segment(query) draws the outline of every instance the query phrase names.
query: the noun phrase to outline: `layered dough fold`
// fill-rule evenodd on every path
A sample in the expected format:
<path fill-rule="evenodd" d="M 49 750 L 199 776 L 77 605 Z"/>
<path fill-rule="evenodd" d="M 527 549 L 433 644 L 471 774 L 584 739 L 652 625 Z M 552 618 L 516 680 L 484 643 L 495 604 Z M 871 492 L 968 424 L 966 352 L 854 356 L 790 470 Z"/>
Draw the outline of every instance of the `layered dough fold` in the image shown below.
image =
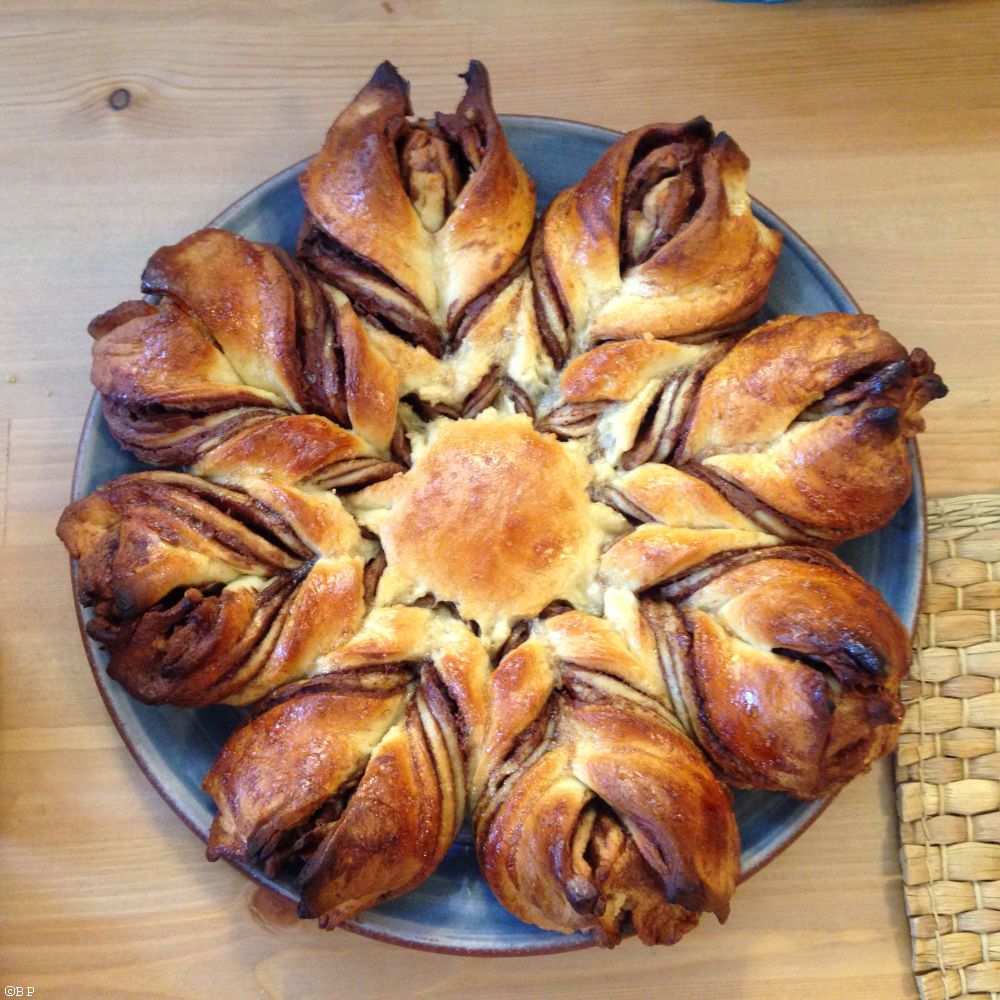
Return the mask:
<path fill-rule="evenodd" d="M 832 793 L 894 748 L 903 711 L 898 689 L 911 661 L 909 636 L 880 594 L 831 554 L 813 548 L 779 547 L 731 556 L 667 586 L 644 602 L 644 612 L 655 631 L 674 706 L 688 730 L 722 776 L 733 786 L 786 792 L 808 800 Z"/>
<path fill-rule="evenodd" d="M 921 407 L 947 392 L 929 357 L 920 349 L 909 353 L 870 316 L 829 313 L 812 317 L 786 316 L 762 325 L 737 342 L 728 355 L 707 373 L 688 417 L 684 438 L 672 461 L 702 476 L 752 511 L 756 520 L 785 538 L 837 542 L 884 527 L 909 496 L 912 486 L 908 441 L 924 428 Z"/>
<path fill-rule="evenodd" d="M 219 810 L 210 834 L 208 855 L 259 863 L 270 873 L 294 871 L 301 886 L 300 915 L 318 918 L 321 927 L 333 928 L 364 910 L 412 889 L 433 872 L 453 841 L 466 812 L 466 763 L 482 739 L 488 657 L 467 628 L 449 617 L 425 609 L 395 607 L 373 612 L 357 635 L 319 660 L 313 677 L 277 691 L 252 718 L 231 736 L 203 783 Z"/>
<path fill-rule="evenodd" d="M 161 466 L 192 465 L 213 448 L 293 413 L 313 413 L 313 424 L 282 424 L 282 434 L 307 425 L 315 439 L 320 417 L 330 423 L 327 435 L 350 460 L 369 459 L 368 483 L 392 474 L 399 468 L 388 461 L 388 447 L 396 426 L 396 382 L 393 372 L 383 363 L 380 367 L 353 310 L 328 304 L 317 283 L 280 248 L 251 242 L 224 230 L 205 229 L 155 253 L 143 273 L 142 290 L 160 297 L 157 305 L 142 301 L 127 301 L 95 319 L 89 327 L 94 338 L 92 380 L 103 400 L 105 420 L 118 441 L 144 461 Z"/>
<path fill-rule="evenodd" d="M 551 930 L 589 930 L 604 946 L 616 945 L 628 920 L 646 944 L 673 944 L 695 926 L 704 910 L 726 919 L 739 868 L 739 836 L 729 796 L 665 705 L 663 681 L 646 637 L 636 635 L 636 649 L 605 620 L 572 611 L 538 624 L 530 637 L 504 657 L 490 679 L 489 715 L 482 752 L 473 773 L 474 820 L 481 870 L 503 906 L 522 919 Z"/>
<path fill-rule="evenodd" d="M 648 337 L 656 339 L 703 337 L 730 331 L 753 317 L 764 304 L 781 247 L 781 236 L 754 218 L 746 188 L 749 161 L 730 136 L 715 133 L 708 121 L 698 118 L 681 125 L 659 124 L 636 129 L 614 144 L 577 184 L 560 193 L 546 211 L 531 256 L 541 322 L 552 353 L 560 359 L 601 342 Z"/>
<path fill-rule="evenodd" d="M 509 148 L 492 105 L 488 76 L 481 63 L 473 61 L 464 75 L 467 91 L 455 112 L 424 120 L 413 115 L 407 82 L 386 62 L 331 126 L 323 147 L 300 178 L 307 210 L 297 252 L 325 287 L 340 289 L 364 318 L 369 332 L 403 382 L 402 393 L 452 416 L 473 415 L 502 395 L 515 407 L 528 413 L 553 369 L 537 331 L 526 262 L 535 216 L 535 186 Z"/>
<path fill-rule="evenodd" d="M 814 316 L 781 316 L 737 338 L 702 344 L 681 344 L 644 339 L 603 344 L 574 358 L 563 370 L 557 390 L 538 419 L 538 426 L 561 438 L 588 440 L 596 456 L 620 470 L 633 470 L 645 463 L 667 463 L 703 480 L 766 533 L 791 541 L 834 544 L 884 527 L 910 495 L 912 484 L 908 444 L 924 427 L 921 408 L 947 391 L 924 350 L 907 351 L 869 315 L 827 313 Z"/>
<path fill-rule="evenodd" d="M 193 707 L 224 701 L 235 704 L 253 703 L 275 688 L 314 669 L 316 658 L 357 631 L 364 613 L 364 569 L 372 549 L 334 494 L 317 487 L 292 487 L 262 479 L 245 479 L 238 485 L 222 486 L 183 473 L 151 472 L 119 477 L 65 509 L 57 532 L 78 565 L 78 591 L 83 605 L 94 609 L 86 631 L 109 650 L 109 674 L 142 702 Z"/>

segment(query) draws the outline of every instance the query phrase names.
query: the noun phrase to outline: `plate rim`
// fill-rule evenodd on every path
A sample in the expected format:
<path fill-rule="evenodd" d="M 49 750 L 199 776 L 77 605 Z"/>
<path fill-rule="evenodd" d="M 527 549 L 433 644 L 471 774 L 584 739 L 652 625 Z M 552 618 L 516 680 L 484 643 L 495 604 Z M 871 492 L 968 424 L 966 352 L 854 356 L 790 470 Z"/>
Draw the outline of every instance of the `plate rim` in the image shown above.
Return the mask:
<path fill-rule="evenodd" d="M 147 781 L 181 821 L 204 845 L 208 838 L 143 755 L 126 722 L 112 702 L 109 692 L 110 683 L 94 654 L 94 643 L 86 632 L 85 611 L 80 601 L 77 561 L 68 558 L 75 613 L 84 651 L 100 697 L 117 733 Z M 597 947 L 593 938 L 556 940 L 550 944 L 528 945 L 493 949 L 416 941 L 353 919 L 342 923 L 339 928 L 377 941 L 424 952 L 483 958 L 524 957 L 557 954 Z M 763 215 L 768 225 L 779 224 L 787 243 L 794 245 L 815 279 L 847 300 L 858 314 L 864 310 L 825 260 L 792 226 L 762 202 L 750 197 L 755 216 Z M 918 442 L 912 438 L 908 444 L 913 477 L 912 498 L 916 501 L 919 528 L 915 549 L 918 576 L 909 620 L 902 622 L 913 640 L 926 581 L 927 528 L 926 494 Z M 93 437 L 103 421 L 102 399 L 95 390 L 88 405 L 78 441 L 71 481 L 71 503 L 86 495 L 83 459 L 93 444 Z M 790 848 L 816 821 L 839 795 L 839 791 L 808 803 L 799 823 L 784 842 L 763 854 L 755 864 L 739 874 L 738 885 L 748 880 Z M 238 197 L 205 224 L 205 228 L 222 225 L 224 219 L 250 206 L 264 192 L 299 174 L 313 157 L 308 156 L 273 174 Z M 500 114 L 501 125 L 510 122 L 530 126 L 569 128 L 601 140 L 616 140 L 626 133 L 593 124 L 554 116 L 518 114 Z M 296 896 L 286 887 L 270 879 L 247 861 L 226 857 L 228 864 L 261 888 L 272 891 L 291 903 L 297 902 Z"/>

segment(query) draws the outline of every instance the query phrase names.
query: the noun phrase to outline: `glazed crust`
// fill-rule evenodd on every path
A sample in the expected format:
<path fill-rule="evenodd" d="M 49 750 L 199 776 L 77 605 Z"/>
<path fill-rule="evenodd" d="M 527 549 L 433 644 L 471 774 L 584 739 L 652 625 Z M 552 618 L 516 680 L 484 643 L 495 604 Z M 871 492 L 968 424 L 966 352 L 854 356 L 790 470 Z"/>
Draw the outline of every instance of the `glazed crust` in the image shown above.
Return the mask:
<path fill-rule="evenodd" d="M 422 309 L 428 318 L 436 310 L 437 296 L 433 273 L 432 236 L 426 231 L 401 182 L 394 134 L 411 111 L 408 85 L 390 63 L 382 63 L 365 86 L 331 126 L 321 151 L 313 158 L 300 180 L 301 191 L 312 222 L 374 272 L 373 278 L 395 287 L 396 295 L 407 304 Z"/>
<path fill-rule="evenodd" d="M 300 241 L 300 253 L 324 275 L 367 309 L 436 355 L 441 353 L 475 302 L 502 282 L 522 255 L 534 222 L 534 185 L 508 147 L 491 103 L 488 75 L 482 64 L 473 60 L 464 76 L 468 91 L 453 115 L 438 115 L 433 123 L 412 120 L 408 85 L 390 63 L 384 63 L 330 129 L 323 147 L 301 177 L 301 185 L 309 216 Z M 438 213 L 422 212 L 427 185 L 453 187 Z M 407 156 L 413 138 L 420 139 L 420 149 Z"/>
<path fill-rule="evenodd" d="M 705 909 L 725 920 L 738 869 L 739 839 L 728 795 L 662 704 L 663 682 L 641 637 L 635 649 L 608 622 L 573 611 L 536 626 L 535 634 L 504 658 L 490 680 L 489 722 L 473 785 L 477 846 L 482 872 L 502 904 L 519 918 L 551 930 L 591 930 L 599 944 L 614 946 L 628 917 L 644 943 L 673 943 L 694 926 Z"/>
<path fill-rule="evenodd" d="M 831 554 L 789 546 L 731 557 L 662 589 L 661 596 L 672 604 L 647 603 L 648 618 L 659 633 L 662 662 L 696 740 L 729 783 L 739 787 L 775 790 L 810 800 L 833 792 L 894 748 L 902 713 L 898 686 L 910 663 L 910 637 L 878 593 Z"/>
<path fill-rule="evenodd" d="M 603 499 L 640 523 L 633 531 L 610 546 L 601 557 L 601 574 L 608 585 L 638 592 L 673 579 L 722 554 L 774 545 L 780 542 L 778 538 L 763 531 L 707 484 L 674 468 L 658 464 L 647 464 L 620 476 L 604 490 Z"/>
<path fill-rule="evenodd" d="M 291 414 L 248 423 L 202 453 L 190 467 L 190 473 L 223 483 L 248 479 L 264 479 L 291 484 L 306 484 L 328 489 L 347 490 L 389 478 L 402 470 L 398 464 L 381 459 L 355 434 L 318 415 Z"/>
<path fill-rule="evenodd" d="M 254 702 L 279 684 L 303 675 L 320 655 L 356 631 L 363 612 L 364 544 L 356 526 L 333 494 L 313 488 L 292 488 L 256 479 L 235 490 L 180 473 L 152 472 L 120 477 L 65 509 L 57 532 L 78 565 L 78 586 L 82 604 L 95 610 L 86 630 L 109 650 L 109 675 L 144 703 L 198 706 L 224 700 L 239 704 Z"/>
<path fill-rule="evenodd" d="M 367 343 L 356 363 L 357 386 L 371 386 L 382 403 L 378 440 L 384 443 L 395 426 L 400 453 L 411 447 L 405 437 L 409 412 L 388 409 L 400 397 L 420 413 L 427 408 L 451 416 L 471 416 L 498 402 L 530 414 L 552 375 L 552 365 L 538 331 L 526 261 L 535 208 L 534 185 L 510 150 L 493 110 L 485 67 L 473 60 L 464 76 L 468 88 L 455 113 L 422 120 L 412 115 L 407 82 L 385 62 L 330 129 L 324 146 L 300 178 L 307 209 L 297 248 L 337 311 L 346 303 L 362 318 L 342 327 Z"/>
<path fill-rule="evenodd" d="M 414 600 L 428 594 L 455 605 L 460 616 L 479 625 L 484 642 L 493 647 L 505 640 L 513 621 L 533 618 L 556 600 L 582 601 L 603 545 L 620 522 L 606 508 L 589 500 L 587 491 L 592 475 L 583 455 L 536 431 L 524 415 L 502 417 L 492 413 L 461 422 L 439 420 L 430 427 L 428 440 L 408 473 L 360 492 L 350 502 L 361 523 L 378 533 L 389 563 L 379 586 L 379 603 Z"/>
<path fill-rule="evenodd" d="M 94 338 L 92 380 L 103 400 L 105 417 L 114 436 L 145 462 L 171 466 L 195 464 L 213 448 L 278 420 L 270 435 L 292 435 L 302 430 L 315 439 L 319 417 L 353 428 L 352 471 L 354 486 L 380 479 L 398 469 L 386 464 L 388 446 L 397 426 L 397 374 L 371 345 L 357 316 L 343 295 L 327 306 L 324 294 L 300 266 L 278 248 L 256 244 L 226 231 L 205 229 L 153 254 L 143 274 L 142 290 L 162 296 L 159 305 L 128 301 L 94 319 L 89 328 Z M 342 448 L 347 439 L 332 423 L 326 433 L 332 447 Z M 310 424 L 285 419 L 286 415 L 305 409 L 317 415 Z M 301 447 L 308 452 L 313 444 L 303 440 Z"/>
<path fill-rule="evenodd" d="M 837 542 L 884 526 L 908 497 L 912 486 L 907 441 L 924 428 L 919 409 L 947 391 L 924 351 L 908 352 L 870 316 L 830 313 L 813 317 L 789 316 L 773 320 L 744 337 L 707 373 L 689 416 L 686 432 L 675 461 L 726 489 L 738 504 L 751 509 L 756 501 L 775 512 L 768 525 L 786 537 L 808 537 Z"/>
<path fill-rule="evenodd" d="M 305 392 L 296 347 L 296 324 L 294 294 L 290 278 L 276 257 L 262 246 L 221 230 L 199 230 L 176 245 L 162 248 L 152 255 L 143 273 L 141 283 L 143 293 L 166 296 L 212 337 L 242 383 L 270 393 L 286 408 L 300 410 L 305 406 Z"/>
<path fill-rule="evenodd" d="M 455 837 L 466 811 L 465 757 L 482 737 L 487 660 L 482 649 L 464 626 L 420 608 L 393 608 L 374 612 L 356 636 L 320 661 L 319 670 L 311 679 L 275 692 L 262 712 L 232 735 L 203 783 L 220 810 L 209 835 L 208 858 L 228 857 L 262 864 L 269 873 L 296 872 L 302 885 L 300 914 L 317 918 L 323 928 L 335 927 L 363 910 L 413 889 L 434 870 Z"/>
<path fill-rule="evenodd" d="M 745 187 L 749 161 L 728 135 L 717 135 L 703 118 L 680 125 L 651 125 L 626 134 L 599 159 L 580 183 L 560 193 L 545 213 L 533 253 L 532 264 L 545 328 L 564 354 L 604 341 L 647 337 L 665 339 L 730 328 L 752 317 L 763 306 L 781 245 L 781 236 L 754 220 Z"/>

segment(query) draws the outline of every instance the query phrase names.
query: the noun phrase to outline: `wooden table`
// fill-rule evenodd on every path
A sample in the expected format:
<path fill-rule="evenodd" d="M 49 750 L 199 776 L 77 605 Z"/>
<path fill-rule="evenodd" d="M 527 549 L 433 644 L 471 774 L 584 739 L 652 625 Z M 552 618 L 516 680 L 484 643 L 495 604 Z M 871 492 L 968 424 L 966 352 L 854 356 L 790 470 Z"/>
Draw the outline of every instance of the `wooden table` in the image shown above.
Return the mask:
<path fill-rule="evenodd" d="M 810 239 L 861 302 L 905 343 L 929 349 L 952 392 L 930 408 L 922 450 L 931 495 L 1000 489 L 1000 57 L 1000 5 L 987 2 L 796 3 L 780 6 L 634 0 L 476 4 L 462 0 L 352 0 L 336 5 L 293 0 L 269 5 L 119 2 L 53 5 L 7 0 L 0 15 L 0 206 L 4 223 L 0 275 L 0 635 L 3 687 L 0 708 L 0 962 L 3 985 L 34 986 L 36 996 L 505 997 L 896 997 L 912 995 L 890 773 L 885 763 L 847 789 L 810 832 L 738 892 L 727 927 L 710 920 L 675 949 L 646 949 L 633 939 L 611 954 L 594 950 L 526 960 L 478 960 L 397 949 L 343 932 L 323 934 L 224 865 L 205 865 L 202 846 L 153 791 L 122 747 L 93 685 L 74 621 L 65 556 L 52 531 L 67 496 L 77 439 L 90 394 L 87 319 L 135 291 L 148 252 L 193 230 L 254 184 L 315 150 L 332 116 L 387 56 L 411 78 L 418 109 L 451 108 L 461 88 L 454 76 L 472 54 L 488 63 L 499 110 L 569 117 L 620 129 L 702 113 L 735 135 L 753 159 L 752 191 Z"/>

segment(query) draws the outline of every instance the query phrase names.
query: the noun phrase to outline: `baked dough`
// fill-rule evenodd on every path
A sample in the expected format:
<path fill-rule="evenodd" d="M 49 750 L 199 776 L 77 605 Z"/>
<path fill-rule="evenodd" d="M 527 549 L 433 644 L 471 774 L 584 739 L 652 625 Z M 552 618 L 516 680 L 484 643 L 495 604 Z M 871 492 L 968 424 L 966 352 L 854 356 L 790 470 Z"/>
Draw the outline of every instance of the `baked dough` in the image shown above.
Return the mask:
<path fill-rule="evenodd" d="M 310 680 L 286 687 L 264 704 L 263 711 L 231 735 L 203 785 L 220 807 L 209 840 L 208 858 L 228 857 L 263 864 L 272 875 L 289 866 L 299 870 L 302 915 L 316 917 L 322 927 L 333 928 L 363 910 L 406 892 L 430 875 L 452 843 L 465 813 L 465 759 L 481 743 L 488 658 L 468 629 L 448 616 L 415 607 L 374 610 L 357 635 L 319 662 Z"/>
<path fill-rule="evenodd" d="M 534 235 L 535 188 L 503 138 L 483 66 L 473 61 L 455 114 L 415 118 L 404 79 L 385 63 L 334 123 L 301 181 L 306 207 L 297 255 L 220 230 L 202 230 L 150 257 L 141 286 L 153 299 L 126 301 L 93 321 L 94 379 L 112 435 L 143 461 L 166 468 L 117 478 L 65 509 L 57 531 L 74 560 L 89 633 L 108 649 L 110 676 L 147 704 L 254 706 L 204 780 L 217 808 L 207 854 L 246 862 L 302 885 L 300 912 L 331 928 L 427 879 L 469 817 L 483 874 L 502 904 L 523 920 L 614 946 L 631 925 L 645 943 L 675 943 L 708 911 L 725 920 L 739 872 L 739 833 L 727 785 L 815 798 L 837 789 L 895 745 L 909 637 L 881 596 L 824 548 L 887 523 L 911 491 L 908 441 L 922 428 L 921 407 L 946 390 L 923 351 L 908 352 L 867 315 L 782 316 L 752 330 L 778 259 L 781 238 L 754 219 L 746 189 L 747 157 L 703 120 L 641 128 L 624 137 L 550 206 Z"/>
<path fill-rule="evenodd" d="M 923 429 L 922 406 L 947 392 L 924 351 L 908 352 L 870 316 L 828 313 L 812 317 L 788 316 L 771 321 L 742 338 L 706 375 L 688 418 L 688 428 L 674 461 L 709 479 L 744 507 L 755 507 L 756 519 L 783 537 L 839 541 L 885 526 L 912 491 L 911 464 L 906 443 Z"/>
<path fill-rule="evenodd" d="M 729 796 L 664 704 L 663 679 L 652 655 L 648 631 L 635 614 L 633 600 L 624 636 L 607 621 L 575 611 L 538 623 L 530 637 L 504 657 L 489 680 L 488 722 L 472 790 L 478 855 L 484 876 L 504 906 L 522 919 L 551 930 L 590 930 L 605 947 L 618 943 L 626 919 L 646 944 L 673 944 L 696 925 L 701 911 L 713 912 L 724 922 L 738 872 L 739 838 Z"/>
<path fill-rule="evenodd" d="M 532 619 L 557 601 L 580 607 L 600 607 L 599 558 L 609 540 L 627 530 L 627 522 L 606 505 L 592 502 L 586 492 L 594 476 L 581 449 L 537 432 L 525 415 L 501 416 L 489 409 L 474 420 L 454 421 L 439 419 L 430 425 L 408 472 L 355 494 L 349 502 L 360 523 L 379 535 L 387 563 L 376 592 L 376 604 L 408 603 L 432 594 L 435 600 L 453 604 L 460 617 L 474 623 L 485 645 L 492 651 L 504 644 L 515 621 Z"/>
<path fill-rule="evenodd" d="M 750 162 L 729 135 L 717 134 L 704 118 L 681 124 L 655 124 L 631 131 L 607 150 L 580 182 L 559 194 L 546 211 L 531 257 L 539 305 L 539 317 L 552 355 L 561 358 L 604 341 L 649 337 L 665 339 L 726 332 L 749 320 L 763 306 L 780 251 L 782 237 L 754 218 L 745 185 Z"/>
<path fill-rule="evenodd" d="M 721 774 L 734 786 L 788 792 L 800 798 L 816 798 L 833 792 L 894 748 L 903 709 L 897 692 L 910 660 L 910 637 L 880 595 L 831 554 L 815 549 L 780 547 L 731 556 L 666 587 L 646 602 L 644 610 L 656 629 L 676 711 Z"/>
<path fill-rule="evenodd" d="M 473 415 L 493 402 L 501 386 L 514 395 L 520 409 L 527 411 L 552 369 L 535 325 L 531 286 L 526 271 L 528 241 L 535 223 L 535 186 L 510 150 L 493 108 L 487 72 L 481 63 L 473 60 L 464 76 L 468 90 L 454 113 L 427 120 L 413 116 L 408 85 L 390 63 L 384 63 L 329 129 L 324 146 L 302 175 L 301 186 L 307 209 L 297 251 L 332 296 L 340 289 L 364 316 L 368 335 L 399 375 L 402 395 L 416 395 L 426 404 L 450 408 L 448 415 Z"/>
<path fill-rule="evenodd" d="M 238 488 L 225 487 L 182 473 L 151 471 L 117 478 L 65 509 L 57 533 L 78 565 L 77 585 L 82 604 L 95 608 L 87 632 L 109 650 L 109 675 L 144 703 L 198 706 L 223 701 L 241 705 L 257 701 L 278 686 L 311 672 L 319 655 L 352 635 L 362 622 L 364 564 L 372 548 L 334 494 L 318 487 L 291 487 L 264 479 L 243 480 Z"/>

